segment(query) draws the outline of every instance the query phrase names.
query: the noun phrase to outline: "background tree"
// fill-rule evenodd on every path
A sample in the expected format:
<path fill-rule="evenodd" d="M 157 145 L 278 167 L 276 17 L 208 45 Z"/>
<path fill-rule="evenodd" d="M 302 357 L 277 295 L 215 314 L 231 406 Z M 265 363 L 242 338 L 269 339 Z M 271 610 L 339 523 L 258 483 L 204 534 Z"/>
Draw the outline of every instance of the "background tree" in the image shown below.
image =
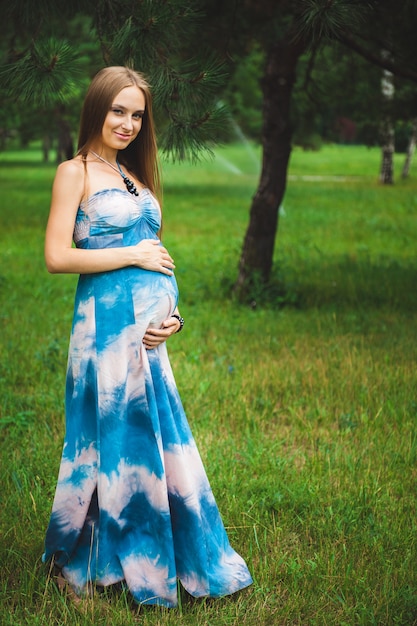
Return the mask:
<path fill-rule="evenodd" d="M 6 135 L 17 134 L 23 146 L 33 139 L 42 139 L 44 160 L 48 160 L 50 146 L 55 140 L 58 154 L 64 159 L 71 155 L 74 139 L 74 133 L 80 112 L 81 100 L 93 68 L 97 67 L 101 57 L 96 37 L 91 37 L 91 17 L 80 15 L 77 3 L 64 3 L 58 0 L 54 3 L 49 2 L 31 3 L 24 2 L 2 3 L 2 11 L 5 18 L 0 24 L 2 65 L 0 89 L 8 104 L 2 119 L 2 133 Z"/>
<path fill-rule="evenodd" d="M 416 80 L 416 41 L 413 28 L 417 18 L 416 2 L 404 2 L 399 8 L 398 3 L 385 0 L 366 3 L 335 1 L 319 1 L 309 0 L 304 2 L 257 3 L 257 7 L 271 27 L 266 33 L 266 24 L 256 33 L 257 41 L 265 47 L 266 63 L 261 81 L 263 88 L 263 167 L 259 186 L 252 202 L 250 219 L 243 246 L 235 291 L 240 298 L 250 297 L 253 284 L 258 281 L 266 283 L 270 275 L 279 210 L 285 191 L 286 176 L 293 134 L 292 119 L 292 93 L 302 58 L 307 64 L 309 73 L 324 42 L 334 43 L 339 41 L 385 71 L 393 72 L 399 77 Z M 251 24 L 257 24 L 251 18 Z"/>
<path fill-rule="evenodd" d="M 385 68 L 382 72 L 381 82 L 382 116 L 380 130 L 382 150 L 381 168 L 380 175 L 380 181 L 385 184 L 392 184 L 394 181 L 394 171 L 393 158 L 395 150 L 395 134 L 393 117 L 392 112 L 392 106 L 395 94 L 394 79 L 394 74 Z M 389 58 L 389 52 L 386 57 Z"/>
<path fill-rule="evenodd" d="M 252 48 L 240 58 L 236 59 L 234 66 L 230 72 L 230 78 L 226 86 L 223 96 L 230 110 L 232 123 L 237 124 L 238 128 L 235 127 L 237 138 L 242 133 L 248 138 L 258 142 L 261 135 L 262 123 L 262 96 L 259 79 L 264 63 L 264 53 L 255 42 Z"/>
<path fill-rule="evenodd" d="M 258 188 L 252 200 L 249 223 L 245 236 L 239 266 L 239 272 L 234 291 L 240 299 L 251 298 L 252 290 L 258 283 L 266 283 L 270 275 L 278 223 L 279 207 L 285 194 L 288 164 L 291 152 L 293 136 L 292 99 L 300 59 L 306 54 L 313 59 L 323 39 L 335 38 L 341 28 L 355 28 L 358 15 L 362 15 L 362 6 L 355 2 L 329 2 L 308 0 L 295 2 L 264 0 L 248 0 L 223 9 L 219 2 L 207 0 L 206 11 L 209 17 L 209 26 L 206 25 L 206 36 L 217 42 L 217 49 L 226 55 L 244 54 L 246 46 L 256 44 L 262 52 L 264 60 L 260 82 L 262 94 L 262 168 Z"/>
<path fill-rule="evenodd" d="M 407 178 L 409 174 L 410 167 L 415 150 L 417 141 L 417 117 L 412 120 L 410 134 L 406 152 L 406 156 L 403 167 L 402 172 L 402 177 Z"/>

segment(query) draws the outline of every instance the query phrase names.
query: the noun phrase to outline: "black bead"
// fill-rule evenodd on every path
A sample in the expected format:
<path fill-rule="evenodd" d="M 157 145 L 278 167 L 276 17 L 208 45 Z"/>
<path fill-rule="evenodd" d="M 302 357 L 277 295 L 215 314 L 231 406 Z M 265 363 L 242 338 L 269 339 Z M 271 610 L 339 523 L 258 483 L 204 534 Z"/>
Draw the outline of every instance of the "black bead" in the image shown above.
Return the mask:
<path fill-rule="evenodd" d="M 135 186 L 133 182 L 128 177 L 124 176 L 123 179 L 127 189 L 130 193 L 136 196 L 138 196 L 139 195 Z"/>

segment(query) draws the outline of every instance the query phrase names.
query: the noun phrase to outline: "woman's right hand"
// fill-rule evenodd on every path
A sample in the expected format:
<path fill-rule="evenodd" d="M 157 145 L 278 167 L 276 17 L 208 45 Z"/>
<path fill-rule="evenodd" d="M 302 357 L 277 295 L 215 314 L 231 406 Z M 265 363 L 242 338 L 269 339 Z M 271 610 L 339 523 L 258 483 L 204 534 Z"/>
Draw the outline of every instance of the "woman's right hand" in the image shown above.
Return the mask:
<path fill-rule="evenodd" d="M 144 239 L 135 246 L 133 247 L 135 256 L 134 265 L 138 266 L 144 269 L 162 273 L 172 277 L 175 265 L 173 260 L 166 248 L 161 245 L 159 240 L 149 239 Z"/>

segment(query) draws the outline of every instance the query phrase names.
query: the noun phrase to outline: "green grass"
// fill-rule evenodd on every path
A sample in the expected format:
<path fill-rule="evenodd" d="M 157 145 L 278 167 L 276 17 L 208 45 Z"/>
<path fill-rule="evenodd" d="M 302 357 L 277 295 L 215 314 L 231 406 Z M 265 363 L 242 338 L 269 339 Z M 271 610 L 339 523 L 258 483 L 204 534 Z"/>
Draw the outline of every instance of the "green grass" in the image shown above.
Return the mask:
<path fill-rule="evenodd" d="M 0 153 L 1 206 L 0 287 L 1 300 L 0 423 L 2 480 L 0 516 L 0 624 L 9 625 L 197 626 L 362 625 L 417 624 L 416 479 L 417 475 L 416 308 L 417 167 L 414 163 L 410 178 L 387 188 L 378 184 L 379 151 L 372 149 L 330 146 L 317 153 L 295 150 L 291 160 L 289 185 L 281 213 L 271 288 L 257 293 L 251 307 L 236 304 L 229 296 L 259 172 L 258 150 L 249 145 L 223 147 L 216 160 L 194 166 L 165 164 L 164 239 L 175 259 L 181 294 L 181 311 L 187 322 L 183 333 L 169 340 L 169 349 L 180 392 L 234 547 L 247 559 L 255 585 L 238 595 L 212 602 L 190 602 L 184 595 L 179 610 L 146 608 L 135 614 L 129 596 L 113 595 L 88 601 L 82 611 L 63 599 L 49 581 L 40 560 L 58 470 L 63 434 L 63 398 L 66 356 L 76 276 L 48 276 L 43 263 L 43 239 L 54 167 L 38 164 L 36 152 Z M 403 155 L 396 155 L 396 173 L 400 172 Z"/>

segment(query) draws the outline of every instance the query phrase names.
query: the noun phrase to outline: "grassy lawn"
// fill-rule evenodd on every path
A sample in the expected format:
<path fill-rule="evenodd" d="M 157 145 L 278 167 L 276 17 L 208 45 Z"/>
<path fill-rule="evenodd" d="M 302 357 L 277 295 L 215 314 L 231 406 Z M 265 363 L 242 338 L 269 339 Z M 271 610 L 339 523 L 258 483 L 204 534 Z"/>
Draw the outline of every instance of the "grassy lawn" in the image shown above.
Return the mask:
<path fill-rule="evenodd" d="M 55 166 L 40 164 L 36 151 L 0 153 L 1 204 L 0 265 L 0 426 L 2 481 L 0 516 L 0 624 L 5 625 L 197 626 L 364 625 L 417 624 L 417 394 L 416 365 L 417 327 L 417 163 L 406 181 L 400 178 L 403 155 L 396 155 L 396 184 L 388 188 L 378 184 L 379 150 L 333 145 L 316 152 L 293 151 L 287 192 L 281 211 L 271 288 L 256 294 L 251 306 L 239 305 L 230 298 L 250 205 L 259 175 L 259 151 L 250 144 L 222 147 L 214 160 L 197 165 L 164 163 L 164 241 L 175 259 L 181 295 L 180 309 L 187 322 L 184 332 L 170 340 L 169 347 L 178 386 L 232 543 L 247 561 L 255 584 L 240 594 L 219 600 L 191 602 L 183 593 L 181 606 L 174 610 L 146 607 L 136 613 L 129 596 L 108 593 L 76 607 L 59 595 L 40 561 L 58 471 L 63 435 L 63 404 L 66 358 L 76 276 L 49 276 L 43 265 L 43 239 Z"/>

